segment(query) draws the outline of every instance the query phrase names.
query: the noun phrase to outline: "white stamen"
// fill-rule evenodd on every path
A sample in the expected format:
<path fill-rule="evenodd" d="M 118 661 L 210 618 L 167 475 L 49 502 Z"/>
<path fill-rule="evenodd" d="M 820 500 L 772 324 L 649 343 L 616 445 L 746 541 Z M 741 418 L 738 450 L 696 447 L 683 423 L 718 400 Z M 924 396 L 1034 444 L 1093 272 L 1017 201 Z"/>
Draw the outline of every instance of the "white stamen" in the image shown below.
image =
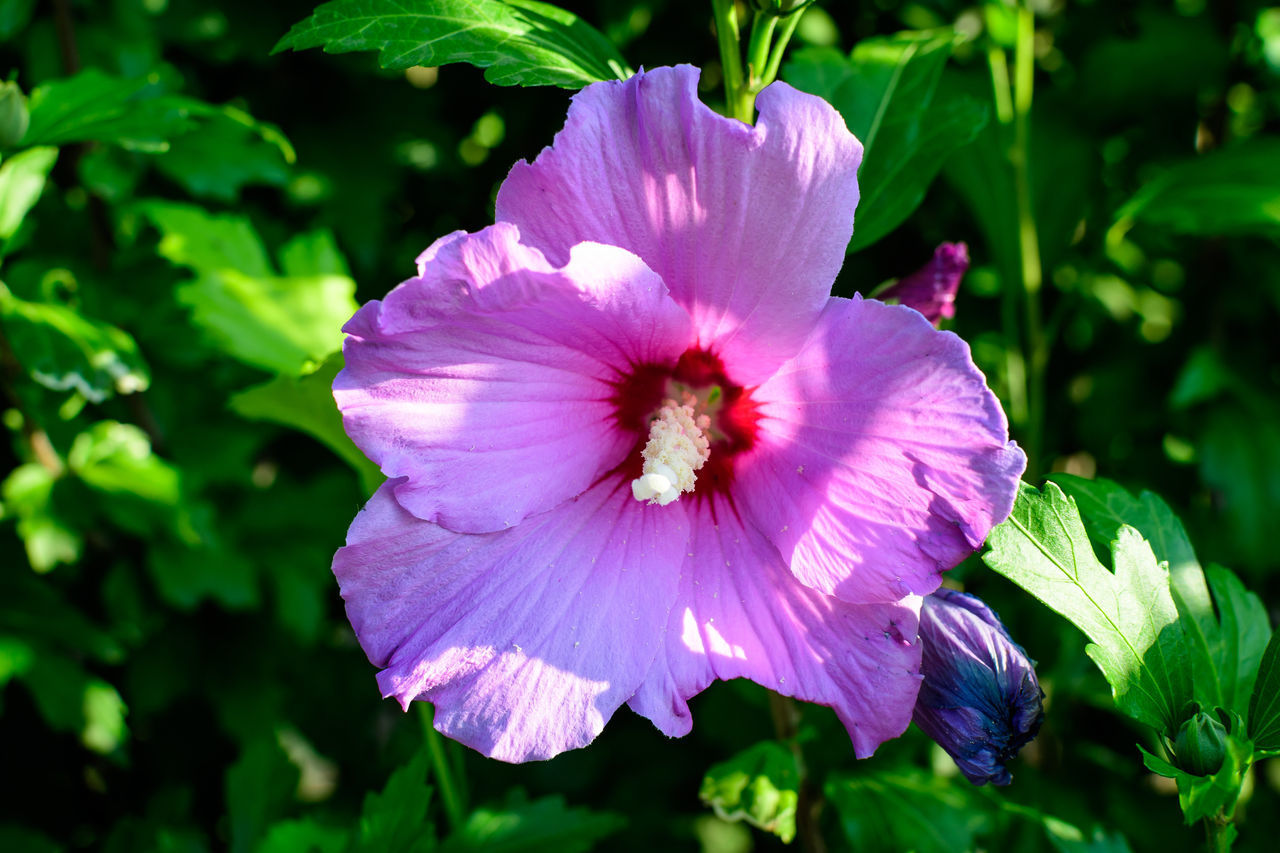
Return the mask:
<path fill-rule="evenodd" d="M 709 440 L 706 434 L 710 427 L 710 418 L 705 415 L 695 415 L 693 396 L 687 394 L 683 404 L 667 398 L 650 426 L 649 438 L 642 452 L 644 460 L 642 476 L 631 482 L 634 499 L 664 506 L 678 499 L 681 493 L 693 491 L 697 472 L 709 458 Z"/>

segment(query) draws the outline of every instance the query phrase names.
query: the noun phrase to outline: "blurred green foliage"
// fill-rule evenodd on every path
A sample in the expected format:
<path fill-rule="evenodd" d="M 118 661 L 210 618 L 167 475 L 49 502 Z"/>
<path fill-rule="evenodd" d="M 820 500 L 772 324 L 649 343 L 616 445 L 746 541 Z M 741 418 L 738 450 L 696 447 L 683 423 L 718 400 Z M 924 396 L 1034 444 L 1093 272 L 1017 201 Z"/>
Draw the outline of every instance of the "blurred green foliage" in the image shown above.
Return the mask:
<path fill-rule="evenodd" d="M 430 14 L 385 37 L 325 19 L 377 14 L 385 4 L 185 0 L 0 0 L 0 204 L 0 407 L 7 438 L 0 456 L 0 850 L 208 851 L 555 849 L 776 849 L 795 804 L 824 803 L 818 822 L 833 849 L 1150 850 L 1190 848 L 1173 785 L 1142 768 L 1132 744 L 1143 739 L 1161 773 L 1158 741 L 1120 716 L 1074 629 L 972 559 L 952 575 L 997 608 L 1014 636 L 1040 663 L 1049 716 L 1006 791 L 973 790 L 917 730 L 858 763 L 834 714 L 806 706 L 794 739 L 816 788 L 804 791 L 775 743 L 765 693 L 742 682 L 716 685 L 694 703 L 694 734 L 674 742 L 622 711 L 593 747 L 536 765 L 503 766 L 427 736 L 419 719 L 384 700 L 346 622 L 328 562 L 378 475 L 345 439 L 326 389 L 340 365 L 341 325 L 356 307 L 412 273 L 414 257 L 437 236 L 491 223 L 494 192 L 512 163 L 552 142 L 574 87 L 636 68 L 690 61 L 702 67 L 702 97 L 724 107 L 710 4 L 641 0 L 579 2 L 544 20 L 538 3 L 482 2 L 491 29 L 421 48 L 447 30 Z M 801 19 L 782 78 L 832 100 L 867 145 L 857 229 L 836 293 L 866 292 L 923 264 L 939 241 L 967 240 L 973 260 L 952 326 L 972 347 L 1040 475 L 1059 471 L 1103 557 L 1121 521 L 1136 526 L 1170 568 L 1172 595 L 1190 603 L 1205 642 L 1192 651 L 1191 673 L 1233 664 L 1215 638 L 1234 632 L 1241 671 L 1262 655 L 1261 601 L 1280 601 L 1271 525 L 1280 506 L 1280 98 L 1280 7 L 1267 0 L 1036 0 L 1024 188 L 1009 154 L 1019 145 L 1016 105 L 991 79 L 1016 53 L 1018 17 L 999 1 L 872 0 L 814 6 Z M 1238 809 L 1241 850 L 1265 850 L 1280 828 L 1280 775 L 1265 762 L 1250 765 L 1230 750 L 1222 772 L 1249 775 Z M 1276 750 L 1277 642 L 1272 638 L 1255 692 L 1221 694 L 1220 705 L 1248 710 L 1257 747 Z M 1042 329 L 1028 339 L 1021 232 L 1030 217 L 1040 251 Z M 747 835 L 705 810 L 698 793 L 718 811 L 767 828 Z M 1205 565 L 1201 590 L 1179 584 L 1186 560 Z M 511 40 L 511 51 L 480 62 L 488 38 Z M 1160 493 L 1187 528 L 1165 515 L 1141 490 Z M 1087 483 L 1099 475 L 1126 486 L 1118 492 Z"/>

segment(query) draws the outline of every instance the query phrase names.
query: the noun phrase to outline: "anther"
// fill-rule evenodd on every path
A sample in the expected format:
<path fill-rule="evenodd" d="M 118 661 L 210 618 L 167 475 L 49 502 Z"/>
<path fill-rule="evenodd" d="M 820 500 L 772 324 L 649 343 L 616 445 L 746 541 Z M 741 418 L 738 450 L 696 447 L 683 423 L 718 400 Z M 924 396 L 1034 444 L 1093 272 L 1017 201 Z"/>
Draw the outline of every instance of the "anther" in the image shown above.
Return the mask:
<path fill-rule="evenodd" d="M 683 404 L 673 399 L 665 399 L 650 427 L 649 438 L 642 451 L 644 460 L 642 476 L 631 482 L 634 499 L 664 506 L 678 499 L 681 493 L 693 491 L 697 472 L 709 458 L 709 441 L 707 434 L 711 422 L 707 415 L 695 415 L 696 398 L 686 393 Z"/>

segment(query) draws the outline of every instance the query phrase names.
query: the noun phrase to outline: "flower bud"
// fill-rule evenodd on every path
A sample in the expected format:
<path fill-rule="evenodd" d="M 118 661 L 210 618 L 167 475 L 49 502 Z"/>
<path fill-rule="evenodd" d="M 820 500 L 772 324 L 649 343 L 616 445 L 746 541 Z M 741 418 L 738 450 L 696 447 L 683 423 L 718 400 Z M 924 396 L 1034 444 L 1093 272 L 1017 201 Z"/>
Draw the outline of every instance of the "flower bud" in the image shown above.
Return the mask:
<path fill-rule="evenodd" d="M 29 121 L 29 116 L 26 97 L 16 83 L 6 81 L 0 83 L 0 148 L 9 148 L 18 145 L 26 133 Z"/>
<path fill-rule="evenodd" d="M 942 588 L 923 600 L 920 627 L 923 681 L 912 720 L 953 758 L 963 774 L 972 784 L 1008 785 L 1012 777 L 1005 765 L 1035 736 L 1043 719 L 1042 692 L 1031 661 L 1023 649 L 1011 640 L 995 613 L 976 597 Z"/>
<path fill-rule="evenodd" d="M 1182 724 L 1175 739 L 1174 749 L 1179 767 L 1190 773 L 1202 776 L 1211 775 L 1220 769 L 1225 759 L 1227 731 L 1223 724 L 1213 715 L 1200 710 Z"/>
<path fill-rule="evenodd" d="M 952 318 L 955 313 L 954 301 L 962 278 L 969 266 L 967 246 L 963 243 L 943 243 L 936 249 L 933 257 L 924 267 L 905 277 L 878 294 L 876 298 L 886 302 L 896 302 L 915 309 L 936 325 L 944 318 Z"/>

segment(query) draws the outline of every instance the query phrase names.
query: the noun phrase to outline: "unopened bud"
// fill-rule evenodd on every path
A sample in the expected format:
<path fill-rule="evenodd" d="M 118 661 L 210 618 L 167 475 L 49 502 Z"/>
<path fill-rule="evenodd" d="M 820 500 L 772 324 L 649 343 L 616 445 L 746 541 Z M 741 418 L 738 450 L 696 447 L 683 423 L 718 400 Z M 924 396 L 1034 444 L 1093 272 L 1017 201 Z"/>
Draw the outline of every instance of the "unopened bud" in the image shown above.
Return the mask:
<path fill-rule="evenodd" d="M 1185 722 L 1179 730 L 1174 743 L 1174 749 L 1179 767 L 1192 774 L 1203 776 L 1211 775 L 1220 769 L 1225 759 L 1227 731 L 1223 724 L 1212 714 L 1200 710 Z"/>

